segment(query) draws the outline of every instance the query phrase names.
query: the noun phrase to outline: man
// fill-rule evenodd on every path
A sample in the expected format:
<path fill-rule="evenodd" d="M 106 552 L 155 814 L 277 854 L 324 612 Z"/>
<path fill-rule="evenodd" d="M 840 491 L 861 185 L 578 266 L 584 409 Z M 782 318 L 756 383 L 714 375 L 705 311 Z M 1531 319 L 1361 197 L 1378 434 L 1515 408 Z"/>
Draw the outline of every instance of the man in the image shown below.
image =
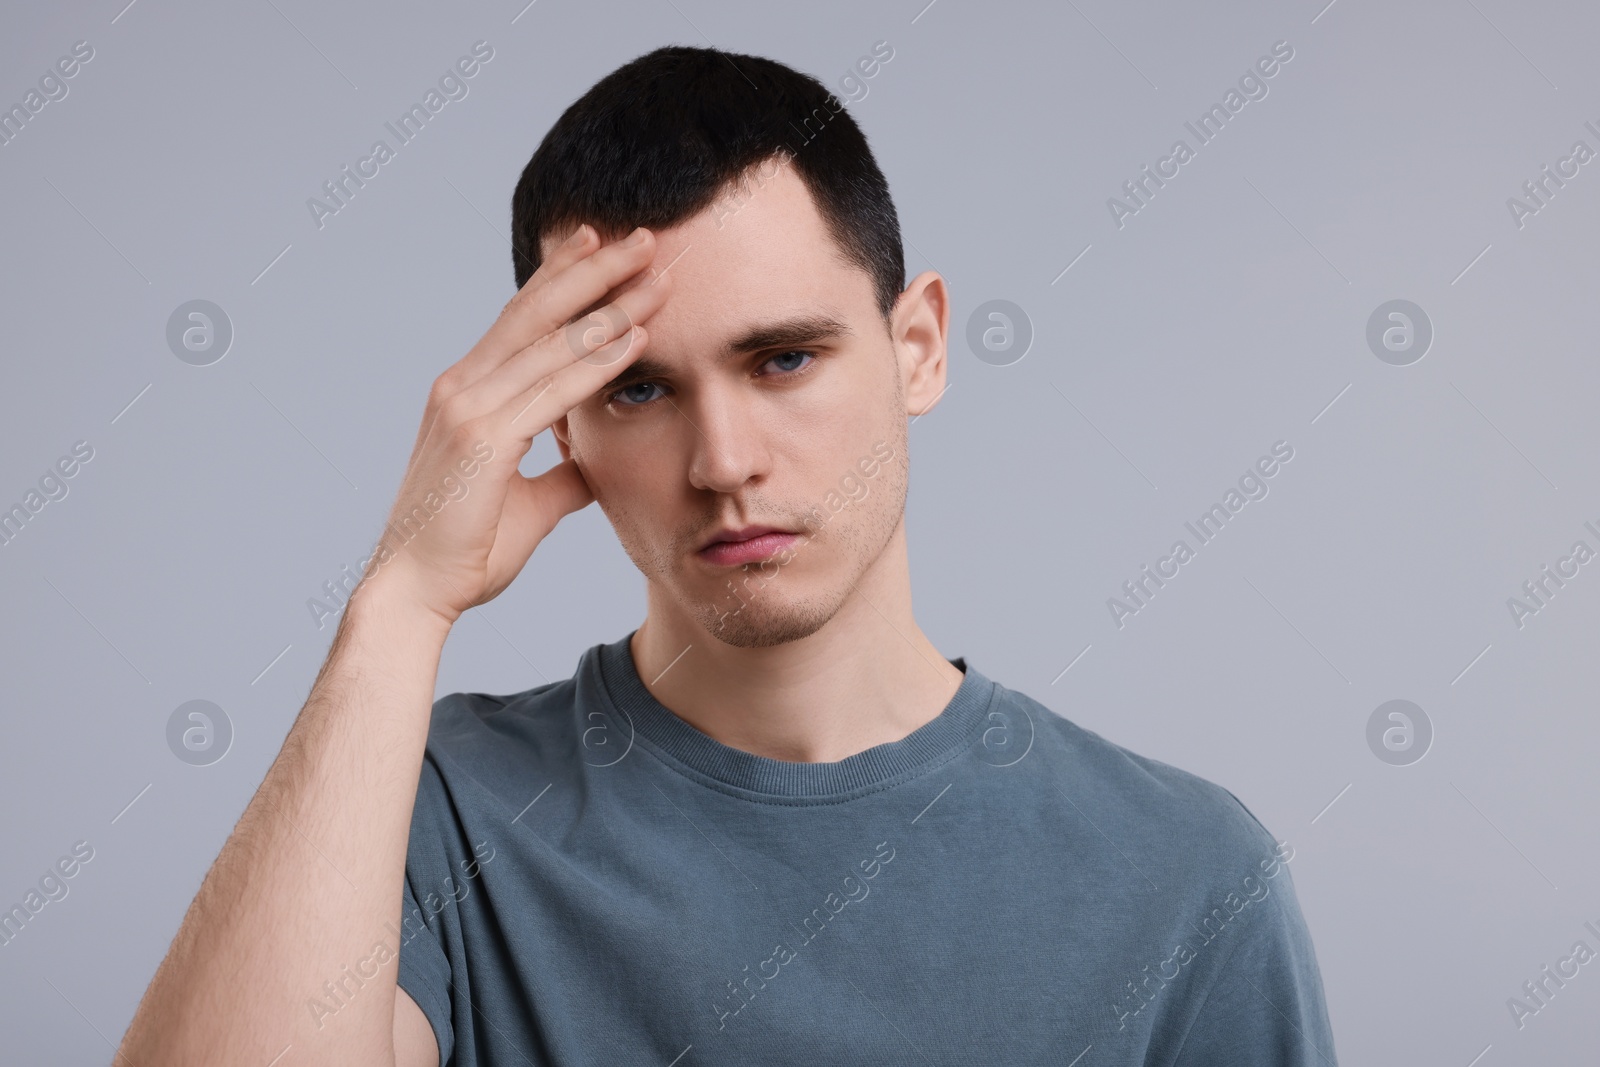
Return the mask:
<path fill-rule="evenodd" d="M 530 161 L 512 198 L 518 294 L 472 351 L 436 379 L 394 511 L 300 717 L 193 904 L 122 1045 L 130 1064 L 660 1064 L 909 1063 L 1291 1065 L 1336 1062 L 1317 966 L 1287 868 L 1293 856 L 1224 788 L 1118 747 L 936 650 L 912 613 L 903 510 L 909 479 L 908 418 L 930 410 L 947 384 L 948 292 L 933 271 L 905 282 L 897 217 L 884 179 L 854 121 L 818 82 L 768 59 L 668 46 L 615 70 L 562 115 Z M 631 634 L 585 652 L 573 678 L 512 695 L 452 694 L 430 705 L 440 651 L 452 623 L 505 589 L 561 516 L 597 500 L 648 586 L 648 616 Z M 516 465 L 547 426 L 563 462 L 531 480 Z"/>

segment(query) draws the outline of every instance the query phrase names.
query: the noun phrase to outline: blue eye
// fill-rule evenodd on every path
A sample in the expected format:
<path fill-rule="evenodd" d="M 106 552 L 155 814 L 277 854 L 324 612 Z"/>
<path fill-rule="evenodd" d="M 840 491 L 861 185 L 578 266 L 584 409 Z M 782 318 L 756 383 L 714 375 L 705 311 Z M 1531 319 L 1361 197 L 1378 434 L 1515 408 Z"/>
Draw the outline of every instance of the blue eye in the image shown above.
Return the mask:
<path fill-rule="evenodd" d="M 620 403 L 624 406 L 641 406 L 655 398 L 647 395 L 640 398 L 634 391 L 642 389 L 650 389 L 659 388 L 658 383 L 650 382 L 641 382 L 631 384 L 620 389 L 611 395 L 610 399 Z"/>
<path fill-rule="evenodd" d="M 658 382 L 642 381 L 627 385 L 608 394 L 607 400 L 622 407 L 642 407 L 658 399 L 648 391 L 662 388 Z M 815 361 L 815 354 L 804 350 L 792 350 L 777 354 L 767 360 L 767 364 L 788 364 L 779 368 L 778 377 L 798 377 L 806 372 Z M 802 359 L 808 362 L 793 364 L 795 359 Z M 645 391 L 641 396 L 640 389 Z"/>
<path fill-rule="evenodd" d="M 768 362 L 773 363 L 793 357 L 803 357 L 807 359 L 814 359 L 814 356 L 804 351 L 796 350 L 787 352 L 781 353 L 773 357 Z M 792 372 L 800 369 L 800 367 L 788 367 L 787 371 Z M 805 366 L 809 364 L 803 364 L 800 366 Z"/>

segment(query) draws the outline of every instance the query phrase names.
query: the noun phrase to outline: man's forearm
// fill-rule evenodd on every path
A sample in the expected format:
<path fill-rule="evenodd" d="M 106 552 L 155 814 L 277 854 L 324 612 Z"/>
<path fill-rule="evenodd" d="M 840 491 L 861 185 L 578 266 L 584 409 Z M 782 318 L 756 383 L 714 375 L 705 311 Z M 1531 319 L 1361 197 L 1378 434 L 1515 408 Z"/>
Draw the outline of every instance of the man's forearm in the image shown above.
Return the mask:
<path fill-rule="evenodd" d="M 383 586 L 369 583 L 352 598 L 312 691 L 275 760 L 205 879 L 123 1040 L 118 1063 L 137 1067 L 270 1062 L 291 1044 L 295 1063 L 384 1064 L 392 1062 L 393 981 L 368 982 L 335 1016 L 321 1017 L 307 1006 L 324 997 L 323 984 L 340 979 L 400 917 L 400 898 L 411 814 L 420 772 L 440 655 L 449 627 L 438 615 L 412 607 Z M 379 975 L 393 980 L 392 962 Z"/>

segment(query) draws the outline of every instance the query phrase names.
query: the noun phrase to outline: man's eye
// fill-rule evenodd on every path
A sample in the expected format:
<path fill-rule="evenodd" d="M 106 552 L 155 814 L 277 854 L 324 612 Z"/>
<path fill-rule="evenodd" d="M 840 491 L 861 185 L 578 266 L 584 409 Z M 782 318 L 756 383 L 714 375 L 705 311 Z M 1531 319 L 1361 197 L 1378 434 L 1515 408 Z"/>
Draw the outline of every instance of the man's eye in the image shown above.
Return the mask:
<path fill-rule="evenodd" d="M 660 383 L 644 381 L 627 385 L 608 394 L 607 400 L 623 407 L 641 407 L 659 398 L 651 392 L 661 388 Z M 765 363 L 778 366 L 778 376 L 783 377 L 797 376 L 806 372 L 815 361 L 815 354 L 804 350 L 790 350 L 769 358 Z"/>
<path fill-rule="evenodd" d="M 643 396 L 638 391 L 660 388 L 657 382 L 641 382 L 628 385 L 612 393 L 609 399 L 624 406 L 639 406 L 656 398 L 646 392 Z"/>
<path fill-rule="evenodd" d="M 814 354 L 801 350 L 793 350 L 776 355 L 766 362 L 775 364 L 798 357 L 814 361 Z M 792 373 L 801 369 L 810 363 L 794 366 L 789 366 L 782 368 L 785 373 Z"/>

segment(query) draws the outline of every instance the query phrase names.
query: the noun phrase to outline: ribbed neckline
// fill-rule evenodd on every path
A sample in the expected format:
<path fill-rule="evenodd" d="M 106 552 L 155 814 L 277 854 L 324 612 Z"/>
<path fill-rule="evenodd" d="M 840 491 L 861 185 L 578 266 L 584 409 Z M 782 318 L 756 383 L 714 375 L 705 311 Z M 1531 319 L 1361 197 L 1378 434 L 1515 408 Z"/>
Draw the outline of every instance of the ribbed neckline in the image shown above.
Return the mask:
<path fill-rule="evenodd" d="M 796 763 L 759 756 L 718 742 L 672 712 L 651 694 L 638 674 L 631 652 L 632 631 L 618 641 L 593 647 L 591 659 L 604 697 L 629 719 L 636 734 L 696 776 L 759 797 L 802 799 L 813 801 L 835 800 L 883 787 L 898 779 L 908 778 L 975 742 L 1000 687 L 960 657 L 949 661 L 963 672 L 963 681 L 939 715 L 900 740 L 882 744 L 832 763 Z"/>

